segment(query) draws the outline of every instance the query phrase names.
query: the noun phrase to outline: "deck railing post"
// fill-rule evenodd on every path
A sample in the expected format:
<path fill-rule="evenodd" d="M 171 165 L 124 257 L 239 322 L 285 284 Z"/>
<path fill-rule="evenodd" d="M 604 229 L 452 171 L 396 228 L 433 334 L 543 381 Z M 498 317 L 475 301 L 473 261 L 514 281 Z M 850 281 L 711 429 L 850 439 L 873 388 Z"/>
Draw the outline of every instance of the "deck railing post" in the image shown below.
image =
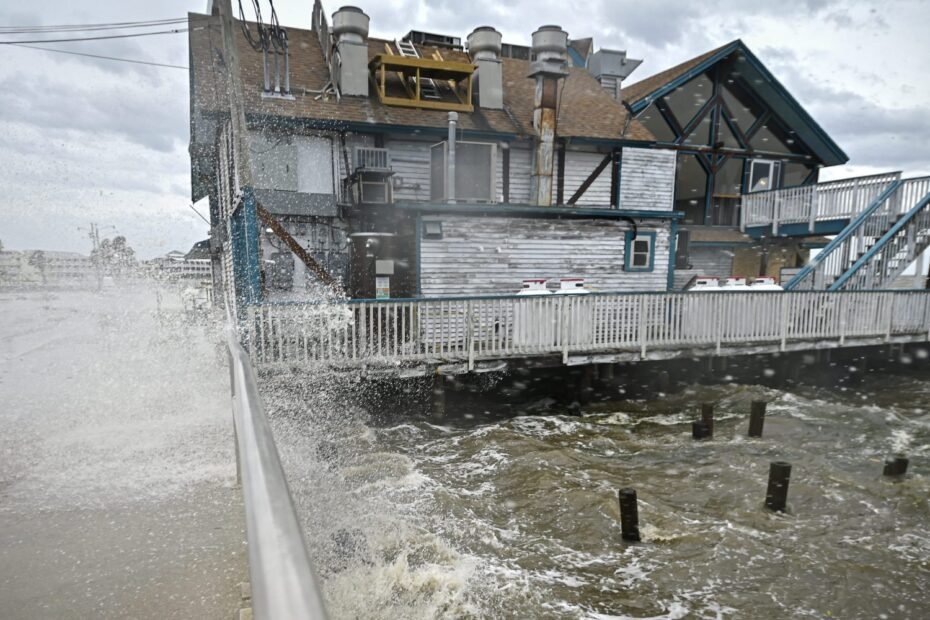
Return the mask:
<path fill-rule="evenodd" d="M 781 212 L 781 203 L 780 196 L 776 195 L 773 198 L 773 216 L 772 229 L 773 235 L 777 235 L 779 228 L 779 223 Z"/>
<path fill-rule="evenodd" d="M 468 349 L 468 359 L 467 368 L 469 372 L 474 369 L 475 353 L 474 349 L 475 345 L 474 338 L 474 319 L 472 302 L 470 300 L 466 302 L 465 314 L 466 316 L 466 337 Z"/>
<path fill-rule="evenodd" d="M 786 349 L 788 325 L 788 302 L 789 296 L 783 292 L 781 296 L 780 313 L 780 349 L 783 353 Z"/>
<path fill-rule="evenodd" d="M 819 208 L 819 203 L 817 193 L 813 188 L 816 186 L 811 186 L 812 188 L 809 194 L 810 198 L 809 203 L 809 232 L 814 233 L 815 224 Z"/>
<path fill-rule="evenodd" d="M 892 332 L 894 316 L 896 297 L 893 293 L 886 292 L 884 295 L 886 300 L 888 300 L 890 307 L 887 313 L 887 320 L 885 338 L 886 342 L 890 340 Z"/>
<path fill-rule="evenodd" d="M 846 328 L 846 304 L 845 302 L 848 295 L 841 294 L 838 302 L 839 324 L 839 343 L 841 347 L 845 344 Z"/>
<path fill-rule="evenodd" d="M 640 349 L 641 359 L 645 359 L 646 353 L 646 319 L 647 297 L 646 295 L 641 295 L 639 302 L 639 329 Z"/>
<path fill-rule="evenodd" d="M 569 357 L 569 323 L 568 308 L 569 296 L 563 294 L 559 300 L 559 307 L 558 316 L 560 317 L 559 334 L 561 340 L 563 364 L 567 365 Z"/>

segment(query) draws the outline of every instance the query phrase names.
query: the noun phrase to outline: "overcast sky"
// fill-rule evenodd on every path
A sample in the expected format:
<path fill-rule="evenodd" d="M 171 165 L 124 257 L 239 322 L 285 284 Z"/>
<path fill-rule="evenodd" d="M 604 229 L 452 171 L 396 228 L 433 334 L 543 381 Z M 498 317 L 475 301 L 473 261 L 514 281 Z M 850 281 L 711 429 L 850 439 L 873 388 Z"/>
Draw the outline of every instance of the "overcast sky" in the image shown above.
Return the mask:
<path fill-rule="evenodd" d="M 899 169 L 909 175 L 930 174 L 930 38 L 926 37 L 930 1 L 862 2 L 823 0 L 748 1 L 594 0 L 575 4 L 559 0 L 392 0 L 352 0 L 371 16 L 372 35 L 391 38 L 419 29 L 465 37 L 476 25 L 493 25 L 504 34 L 505 42 L 528 44 L 531 32 L 541 24 L 559 24 L 575 39 L 593 35 L 596 46 L 627 50 L 631 57 L 646 59 L 628 84 L 736 38 L 741 37 L 850 156 L 852 165 L 825 171 L 822 179 Z M 188 76 L 185 70 L 141 66 L 4 46 L 0 48 L 0 238 L 7 249 L 53 249 L 89 252 L 86 229 L 91 221 L 107 227 L 103 235 L 123 234 L 142 257 L 150 257 L 175 249 L 185 250 L 207 234 L 207 227 L 190 208 L 188 140 Z M 172 18 L 206 10 L 207 0 L 145 2 L 49 0 L 0 6 L 0 26 L 103 23 Z M 187 65 L 186 33 L 109 41 L 57 44 L 58 48 L 179 65 Z M 311 0 L 276 0 L 282 25 L 310 28 Z M 0 36 L 0 40 L 42 39 L 49 35 Z M 328 1 L 324 6 L 329 15 L 341 5 Z"/>

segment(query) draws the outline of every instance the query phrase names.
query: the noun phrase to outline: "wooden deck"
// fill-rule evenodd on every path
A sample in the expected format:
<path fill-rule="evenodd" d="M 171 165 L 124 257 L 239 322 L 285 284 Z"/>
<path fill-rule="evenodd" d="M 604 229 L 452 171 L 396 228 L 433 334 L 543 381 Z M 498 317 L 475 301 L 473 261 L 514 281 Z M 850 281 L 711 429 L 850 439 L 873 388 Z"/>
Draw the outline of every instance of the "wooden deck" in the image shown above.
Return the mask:
<path fill-rule="evenodd" d="M 303 366 L 338 370 L 379 369 L 398 374 L 416 375 L 437 372 L 452 374 L 504 369 L 508 364 L 569 365 L 724 355 L 749 354 L 927 341 L 930 328 L 930 291 L 883 291 L 839 292 L 807 291 L 799 292 L 715 292 L 620 294 L 606 293 L 567 296 L 459 298 L 353 302 L 330 304 L 290 304 L 251 306 L 242 315 L 241 336 L 259 366 Z"/>

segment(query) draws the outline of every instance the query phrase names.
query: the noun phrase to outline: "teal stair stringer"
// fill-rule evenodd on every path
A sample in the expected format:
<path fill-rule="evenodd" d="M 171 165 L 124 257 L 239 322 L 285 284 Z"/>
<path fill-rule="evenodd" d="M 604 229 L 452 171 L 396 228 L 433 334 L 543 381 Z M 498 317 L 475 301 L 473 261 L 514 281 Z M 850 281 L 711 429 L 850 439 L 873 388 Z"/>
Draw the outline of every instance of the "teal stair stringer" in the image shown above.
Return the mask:
<path fill-rule="evenodd" d="M 831 284 L 828 290 L 832 291 L 849 290 L 871 290 L 888 288 L 930 245 L 930 192 L 926 192 L 909 211 L 895 221 L 883 236 L 855 261 L 856 262 Z"/>
<path fill-rule="evenodd" d="M 900 208 L 899 201 L 895 198 L 903 182 L 897 179 L 883 191 L 835 237 L 805 266 L 790 280 L 784 286 L 785 290 L 824 290 L 854 264 L 856 260 L 876 242 L 892 223 L 892 219 Z"/>

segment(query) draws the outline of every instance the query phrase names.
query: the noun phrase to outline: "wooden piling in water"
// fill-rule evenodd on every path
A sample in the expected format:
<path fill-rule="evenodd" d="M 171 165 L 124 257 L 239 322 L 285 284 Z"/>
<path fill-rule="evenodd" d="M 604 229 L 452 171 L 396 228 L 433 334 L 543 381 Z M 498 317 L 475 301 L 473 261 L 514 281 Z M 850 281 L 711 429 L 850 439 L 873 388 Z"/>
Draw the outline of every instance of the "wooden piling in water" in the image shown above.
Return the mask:
<path fill-rule="evenodd" d="M 764 401 L 752 401 L 751 406 L 750 419 L 749 423 L 748 436 L 753 437 L 762 437 L 766 410 L 767 403 Z"/>
<path fill-rule="evenodd" d="M 709 433 L 708 437 L 713 437 L 714 433 L 714 405 L 711 403 L 702 403 L 701 408 L 701 422 L 707 426 Z"/>
<path fill-rule="evenodd" d="M 433 375 L 431 407 L 431 413 L 434 418 L 442 418 L 445 416 L 446 408 L 445 377 L 437 373 Z"/>
<path fill-rule="evenodd" d="M 623 540 L 634 542 L 639 542 L 641 539 L 639 530 L 637 494 L 634 488 L 622 488 L 618 492 L 621 517 L 621 536 Z"/>
<path fill-rule="evenodd" d="M 705 422 L 701 421 L 696 421 L 692 423 L 692 437 L 696 440 L 708 439 L 712 437 L 712 432 Z"/>
<path fill-rule="evenodd" d="M 770 463 L 770 469 L 765 504 L 768 509 L 775 511 L 785 511 L 792 464 L 782 461 L 778 461 Z"/>
<path fill-rule="evenodd" d="M 908 468 L 909 460 L 905 457 L 901 455 L 895 455 L 897 456 L 887 458 L 884 465 L 883 474 L 885 476 L 901 476 L 905 474 Z"/>

